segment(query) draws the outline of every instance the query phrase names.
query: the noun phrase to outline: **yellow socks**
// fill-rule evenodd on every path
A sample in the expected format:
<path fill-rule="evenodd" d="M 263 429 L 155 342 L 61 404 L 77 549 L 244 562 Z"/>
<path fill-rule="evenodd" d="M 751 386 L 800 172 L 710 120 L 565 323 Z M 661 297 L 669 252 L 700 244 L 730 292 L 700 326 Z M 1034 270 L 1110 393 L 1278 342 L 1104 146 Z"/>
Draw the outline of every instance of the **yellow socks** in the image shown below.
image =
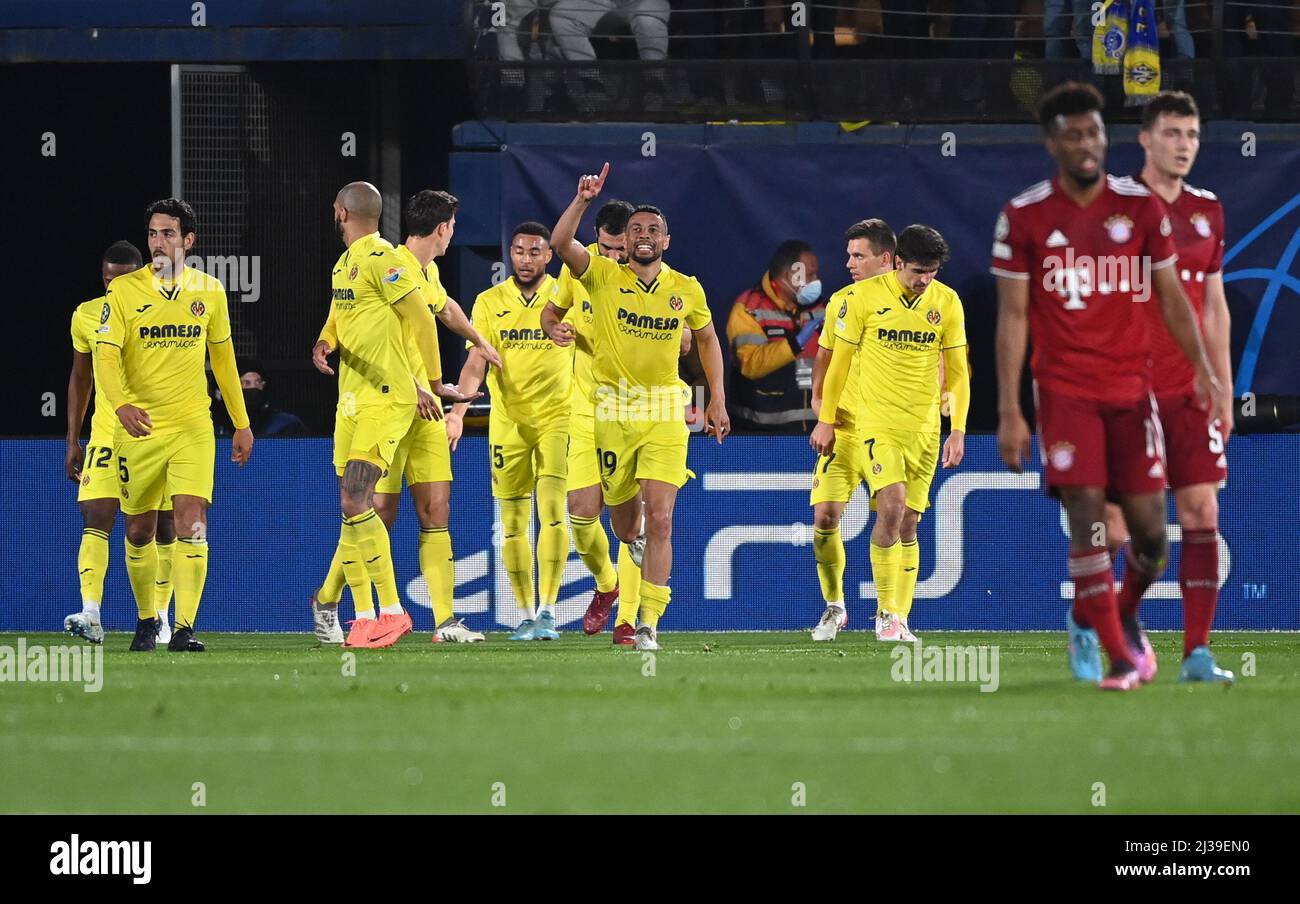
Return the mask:
<path fill-rule="evenodd" d="M 570 515 L 569 520 L 575 549 L 589 571 L 596 579 L 597 590 L 602 593 L 609 592 L 619 581 L 619 574 L 611 560 L 608 539 L 599 517 L 587 518 Z"/>
<path fill-rule="evenodd" d="M 901 568 L 901 543 L 897 540 L 888 547 L 880 547 L 873 541 L 870 546 L 870 557 L 873 575 L 877 591 L 879 611 L 898 614 L 897 601 L 897 590 L 899 573 Z"/>
<path fill-rule="evenodd" d="M 553 606 L 557 601 L 569 550 L 569 534 L 565 523 L 566 483 L 564 479 L 552 476 L 538 477 L 536 488 L 539 528 L 537 540 L 538 594 L 540 603 L 545 606 Z"/>
<path fill-rule="evenodd" d="M 620 541 L 618 554 L 617 571 L 620 590 L 618 607 L 615 624 L 627 624 L 635 626 L 641 597 L 641 574 L 640 569 L 633 560 L 627 544 Z"/>
<path fill-rule="evenodd" d="M 356 618 L 375 618 L 375 612 L 368 573 L 361 551 L 356 545 L 355 534 L 349 529 L 348 520 L 345 516 L 340 533 L 340 538 L 331 567 L 331 573 L 336 563 L 343 574 L 348 585 L 352 592 Z"/>
<path fill-rule="evenodd" d="M 340 602 L 346 579 L 341 562 L 340 548 L 337 546 L 326 576 L 317 593 L 317 601 L 331 606 Z"/>
<path fill-rule="evenodd" d="M 503 526 L 501 546 L 502 560 L 512 586 L 518 607 L 531 612 L 535 604 L 532 568 L 532 552 L 529 541 L 529 529 L 531 518 L 531 496 L 514 499 L 500 499 L 499 503 Z"/>
<path fill-rule="evenodd" d="M 160 620 L 166 621 L 173 591 L 172 574 L 173 559 L 176 548 L 176 541 L 174 538 L 171 542 L 165 543 L 155 540 L 158 562 L 155 583 L 155 609 Z"/>
<path fill-rule="evenodd" d="M 918 541 L 914 539 L 910 541 L 901 541 L 900 564 L 896 589 L 897 612 L 905 622 L 912 607 L 919 569 L 920 554 Z"/>
<path fill-rule="evenodd" d="M 344 517 L 341 535 L 346 538 L 346 543 L 357 550 L 370 580 L 375 586 L 377 596 L 381 607 L 388 607 L 400 605 L 387 531 L 375 511 L 371 509 L 352 517 Z M 347 561 L 343 563 L 347 576 Z M 354 584 L 353 580 L 349 577 L 348 584 Z"/>
<path fill-rule="evenodd" d="M 178 537 L 172 564 L 172 576 L 176 601 L 175 626 L 193 628 L 205 583 L 208 563 L 208 545 L 206 540 Z"/>
<path fill-rule="evenodd" d="M 813 544 L 818 576 L 824 601 L 829 605 L 833 603 L 842 605 L 844 600 L 843 585 L 843 576 L 845 568 L 845 550 L 839 526 L 831 529 L 813 529 Z"/>
<path fill-rule="evenodd" d="M 137 605 L 139 619 L 156 619 L 155 596 L 155 584 L 157 569 L 157 555 L 156 546 L 153 540 L 141 546 L 135 546 L 128 538 L 125 543 L 127 573 Z"/>
<path fill-rule="evenodd" d="M 657 629 L 657 623 L 664 613 L 670 601 L 670 588 L 666 586 L 655 585 L 646 580 L 642 579 L 640 589 L 640 619 L 642 624 L 647 625 L 652 629 Z"/>
<path fill-rule="evenodd" d="M 109 534 L 94 528 L 84 528 L 78 554 L 78 569 L 83 607 L 92 606 L 98 608 L 102 600 L 104 582 L 109 560 Z"/>
<path fill-rule="evenodd" d="M 420 528 L 419 541 L 419 564 L 430 593 L 435 627 L 454 617 L 453 603 L 455 575 L 454 570 L 454 558 L 448 528 L 444 527 Z"/>

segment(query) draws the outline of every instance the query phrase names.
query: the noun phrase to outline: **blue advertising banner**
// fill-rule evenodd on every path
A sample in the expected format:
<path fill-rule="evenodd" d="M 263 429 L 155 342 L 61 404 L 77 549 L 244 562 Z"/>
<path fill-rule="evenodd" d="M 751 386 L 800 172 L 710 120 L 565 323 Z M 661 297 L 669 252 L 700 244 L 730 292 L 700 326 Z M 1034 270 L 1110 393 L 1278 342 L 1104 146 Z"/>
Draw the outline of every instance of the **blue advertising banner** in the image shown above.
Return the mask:
<path fill-rule="evenodd" d="M 938 228 L 954 251 L 940 275 L 964 300 L 976 372 L 992 373 L 992 337 L 996 311 L 994 280 L 988 272 L 994 223 L 1003 203 L 1033 183 L 1054 175 L 1054 164 L 1038 142 L 965 141 L 962 127 L 953 126 L 950 139 L 897 143 L 722 143 L 703 145 L 637 142 L 592 146 L 510 144 L 501 153 L 501 223 L 503 247 L 514 224 L 535 218 L 551 225 L 573 197 L 578 177 L 611 162 L 611 174 L 603 196 L 654 204 L 666 211 L 672 242 L 664 258 L 678 269 L 701 278 L 720 330 L 737 295 L 758 282 L 776 245 L 790 237 L 809 241 L 818 252 L 826 295 L 849 281 L 844 269 L 844 229 L 861 218 L 882 217 L 897 230 L 918 221 Z M 1217 193 L 1225 208 L 1227 228 L 1224 280 L 1233 319 L 1233 354 L 1237 392 L 1300 394 L 1300 189 L 1300 143 L 1286 142 L 1205 141 L 1190 181 Z M 1139 171 L 1143 155 L 1135 139 L 1113 137 L 1106 168 L 1125 175 Z M 592 241 L 590 217 L 580 238 Z"/>
<path fill-rule="evenodd" d="M 666 630 L 790 630 L 812 627 L 822 608 L 813 556 L 809 493 L 813 455 L 804 437 L 731 437 L 722 445 L 697 435 L 691 439 L 690 465 L 697 475 L 680 494 L 675 517 L 673 599 L 662 626 Z M 938 473 L 920 529 L 922 564 L 911 624 L 914 629 L 1061 630 L 1071 589 L 1066 574 L 1067 542 L 1059 505 L 1043 493 L 1037 469 L 1018 476 L 1004 470 L 990 436 L 970 436 L 961 468 Z M 340 514 L 328 439 L 259 440 L 252 463 L 242 471 L 229 462 L 229 443 L 218 441 L 215 503 L 210 513 L 210 563 L 199 627 L 204 630 L 309 632 L 309 592 L 320 583 L 337 542 Z M 1222 494 L 1221 593 L 1216 628 L 1300 630 L 1300 585 L 1295 556 L 1295 514 L 1300 508 L 1300 435 L 1252 435 L 1234 437 L 1227 448 L 1232 478 Z M 59 630 L 65 614 L 80 610 L 76 555 L 82 529 L 73 486 L 62 473 L 63 444 L 56 440 L 0 441 L 0 471 L 17 490 L 0 496 L 0 630 Z M 456 559 L 456 608 L 476 630 L 510 628 L 520 620 L 494 538 L 499 536 L 484 437 L 467 437 L 455 453 L 451 529 Z M 844 582 L 852 627 L 867 628 L 875 609 L 868 559 L 869 511 L 861 489 L 841 523 L 849 561 Z M 419 631 L 433 629 L 428 592 L 417 566 L 417 524 L 406 498 L 392 540 L 399 585 Z M 103 616 L 110 631 L 133 628 L 136 612 L 123 565 L 123 530 L 120 517 L 113 533 Z M 1148 593 L 1142 615 L 1152 629 L 1181 627 L 1178 586 L 1179 532 L 1171 513 L 1169 572 Z M 570 554 L 557 615 L 564 628 L 575 630 L 595 585 L 576 554 Z"/>

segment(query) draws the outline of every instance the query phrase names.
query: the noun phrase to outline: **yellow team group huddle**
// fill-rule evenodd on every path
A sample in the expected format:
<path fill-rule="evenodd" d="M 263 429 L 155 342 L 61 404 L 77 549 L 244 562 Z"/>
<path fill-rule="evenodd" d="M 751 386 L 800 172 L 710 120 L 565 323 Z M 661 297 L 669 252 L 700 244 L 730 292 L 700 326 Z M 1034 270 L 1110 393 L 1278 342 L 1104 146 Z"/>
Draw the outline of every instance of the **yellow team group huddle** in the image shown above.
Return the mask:
<path fill-rule="evenodd" d="M 597 584 L 582 624 L 585 634 L 601 633 L 614 615 L 614 644 L 658 650 L 658 624 L 670 602 L 673 507 L 687 478 L 687 389 L 678 376 L 678 358 L 694 343 L 709 386 L 702 427 L 720 443 L 729 433 L 721 349 L 700 282 L 663 262 L 670 241 L 667 218 L 658 208 L 612 200 L 599 209 L 591 245 L 576 239 L 584 215 L 608 178 L 608 164 L 600 174 L 580 177 L 577 194 L 553 228 L 523 222 L 509 239 L 512 275 L 477 295 L 470 319 L 442 287 L 436 262 L 451 243 L 459 201 L 444 191 L 420 191 L 406 202 L 406 240 L 395 247 L 378 234 L 382 196 L 369 182 L 350 183 L 334 199 L 334 223 L 345 250 L 332 269 L 331 306 L 312 355 L 317 370 L 333 375 L 330 356 L 337 351 L 339 372 L 333 455 L 343 517 L 337 547 L 311 600 L 314 633 L 322 643 L 368 648 L 390 646 L 413 629 L 396 581 L 389 539 L 404 479 L 419 523 L 419 563 L 434 615 L 433 643 L 483 641 L 454 614 L 454 557 L 449 529 L 452 459 L 470 406 L 485 380 L 491 397 L 487 446 L 493 498 L 500 514 L 493 533 L 521 615 L 511 640 L 558 640 L 555 608 L 571 542 Z M 74 349 L 94 362 L 96 410 L 84 456 L 70 428 L 68 471 L 77 479 L 85 524 L 80 557 L 83 610 L 65 619 L 65 628 L 95 643 L 104 639 L 99 614 L 113 516 L 119 504 L 127 519 L 127 568 L 139 615 L 131 650 L 203 650 L 193 632 L 207 567 L 206 509 L 212 498 L 215 449 L 204 367 L 207 356 L 234 427 L 232 461 L 248 462 L 253 442 L 233 354 L 226 296 L 218 281 L 182 264 L 195 238 L 194 211 L 172 198 L 149 208 L 149 264 L 105 261 L 106 296 L 79 307 L 73 319 Z M 897 236 L 880 220 L 864 220 L 845 234 L 851 284 L 830 297 L 815 373 L 814 553 L 826 609 L 811 636 L 830 641 L 847 622 L 840 514 L 863 481 L 876 511 L 870 557 L 879 598 L 875 635 L 886 642 L 915 640 L 907 626 L 919 562 L 916 530 L 940 456 L 940 403 L 953 427 L 941 453 L 945 468 L 961 463 L 969 395 L 963 306 L 955 292 L 933 278 L 949 253 L 941 235 L 917 225 Z M 468 355 L 456 385 L 443 382 L 436 324 L 465 339 Z M 346 586 L 357 616 L 345 636 L 338 610 Z M 604 508 L 619 542 L 616 565 L 600 516 Z M 165 623 L 172 592 L 176 599 L 175 631 Z M 545 271 L 555 253 L 564 264 L 557 278 Z"/>

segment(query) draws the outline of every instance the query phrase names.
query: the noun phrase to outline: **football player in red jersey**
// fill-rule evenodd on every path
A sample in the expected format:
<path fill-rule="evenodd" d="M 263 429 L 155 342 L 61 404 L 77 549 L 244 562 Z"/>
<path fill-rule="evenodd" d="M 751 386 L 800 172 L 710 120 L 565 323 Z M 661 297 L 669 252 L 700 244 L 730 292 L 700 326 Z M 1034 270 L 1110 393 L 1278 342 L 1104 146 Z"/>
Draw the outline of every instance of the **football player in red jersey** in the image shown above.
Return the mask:
<path fill-rule="evenodd" d="M 999 385 L 999 450 L 1008 467 L 1019 473 L 1030 448 L 1030 431 L 1020 406 L 1020 382 L 1029 335 L 1035 340 L 1031 365 L 1047 489 L 1064 505 L 1071 530 L 1069 570 L 1075 586 L 1075 611 L 1070 618 L 1070 662 L 1075 675 L 1108 690 L 1134 690 L 1149 673 L 1150 645 L 1139 629 L 1130 641 L 1121 624 L 1104 524 L 1106 497 L 1118 500 L 1131 533 L 1132 556 L 1148 574 L 1159 575 L 1166 556 L 1164 439 L 1151 392 L 1149 319 L 1142 304 L 1158 304 L 1169 331 L 1192 368 L 1198 403 L 1219 407 L 1219 389 L 1190 306 L 1178 281 L 1171 223 L 1160 202 L 1143 184 L 1105 174 L 1106 133 L 1101 114 L 1103 99 L 1095 87 L 1070 82 L 1047 92 L 1038 110 L 1048 152 L 1057 163 L 1057 174 L 1012 198 L 997 220 L 992 267 L 998 286 L 997 362 Z M 1102 678 L 1098 641 L 1110 657 L 1110 672 Z"/>
<path fill-rule="evenodd" d="M 1150 310 L 1152 380 L 1165 438 L 1168 484 L 1174 493 L 1182 543 L 1179 574 L 1185 617 L 1182 681 L 1233 681 L 1233 672 L 1218 668 L 1208 645 L 1219 587 L 1218 515 L 1217 490 L 1228 478 L 1225 446 L 1233 426 L 1229 313 L 1221 273 L 1224 242 L 1223 207 L 1213 193 L 1188 185 L 1185 181 L 1199 149 L 1200 119 L 1194 99 L 1184 92 L 1161 92 L 1144 109 L 1139 140 L 1145 152 L 1145 165 L 1137 178 L 1165 203 L 1178 256 L 1177 273 L 1197 317 L 1212 366 L 1225 393 L 1209 424 L 1194 395 L 1194 373 L 1153 306 Z M 1153 579 L 1130 552 L 1126 557 L 1126 577 L 1119 596 L 1121 619 L 1130 633 L 1136 625 L 1139 602 Z M 1107 536 L 1113 558 L 1117 558 L 1127 532 L 1119 506 L 1107 504 Z"/>

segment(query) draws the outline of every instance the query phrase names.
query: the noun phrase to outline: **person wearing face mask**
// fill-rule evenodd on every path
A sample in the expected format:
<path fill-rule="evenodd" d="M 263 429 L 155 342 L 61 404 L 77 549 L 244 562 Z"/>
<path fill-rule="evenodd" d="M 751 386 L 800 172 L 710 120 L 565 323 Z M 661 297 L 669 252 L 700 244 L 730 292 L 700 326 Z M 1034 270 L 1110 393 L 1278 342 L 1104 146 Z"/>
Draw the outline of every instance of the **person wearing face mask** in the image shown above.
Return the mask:
<path fill-rule="evenodd" d="M 726 326 L 734 357 L 731 391 L 735 416 L 745 427 L 756 431 L 807 434 L 817 418 L 811 407 L 812 370 L 825 313 L 818 271 L 818 259 L 809 242 L 791 239 L 778 246 L 760 283 L 741 294 L 735 301 Z"/>
<path fill-rule="evenodd" d="M 267 382 L 258 366 L 252 366 L 245 369 L 240 378 L 243 395 L 250 420 L 255 428 L 255 435 L 270 436 L 305 436 L 308 432 L 304 422 L 294 414 L 272 407 L 268 400 Z M 228 435 L 231 429 L 224 419 L 217 418 L 217 435 Z M 221 395 L 218 389 L 215 397 L 220 399 Z"/>

